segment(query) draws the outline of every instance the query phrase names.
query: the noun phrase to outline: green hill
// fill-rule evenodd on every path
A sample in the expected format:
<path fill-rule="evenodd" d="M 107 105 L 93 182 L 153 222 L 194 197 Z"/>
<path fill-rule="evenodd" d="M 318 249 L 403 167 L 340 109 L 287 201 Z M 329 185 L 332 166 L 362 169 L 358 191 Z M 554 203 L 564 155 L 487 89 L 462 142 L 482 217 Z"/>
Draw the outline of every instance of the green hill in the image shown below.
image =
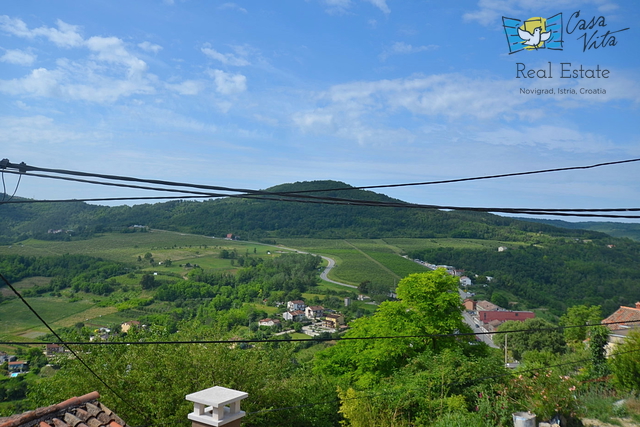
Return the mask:
<path fill-rule="evenodd" d="M 640 242 L 640 223 L 626 223 L 605 221 L 601 222 L 596 221 L 576 222 L 569 222 L 560 220 L 540 219 L 528 219 L 518 218 L 527 221 L 541 223 L 567 229 L 579 229 L 602 232 L 615 237 L 626 237 Z"/>
<path fill-rule="evenodd" d="M 75 203 L 0 204 L 0 243 L 7 244 L 30 237 L 45 239 L 68 239 L 86 236 L 93 232 L 126 230 L 134 224 L 163 229 L 208 235 L 221 236 L 232 233 L 242 239 L 253 240 L 301 237 L 325 238 L 442 237 L 489 239 L 513 241 L 528 241 L 533 233 L 591 238 L 596 237 L 597 233 L 580 230 L 563 230 L 549 225 L 533 223 L 495 215 L 470 212 L 447 212 L 432 210 L 321 204 L 263 200 L 258 197 L 251 199 L 225 198 L 203 201 L 173 201 L 164 203 L 109 207 Z M 265 190 L 271 193 L 318 190 L 307 195 L 385 202 L 402 202 L 378 193 L 360 190 L 325 192 L 322 188 L 352 188 L 345 183 L 333 181 L 313 181 L 279 185 Z M 48 230 L 63 230 L 63 233 L 51 234 Z"/>
<path fill-rule="evenodd" d="M 414 245 L 404 251 L 413 257 L 439 264 L 448 264 L 464 269 L 469 273 L 496 277 L 491 289 L 503 290 L 534 306 L 546 306 L 559 313 L 567 306 L 583 303 L 603 304 L 606 312 L 612 311 L 621 304 L 631 304 L 640 299 L 639 276 L 634 267 L 640 264 L 640 244 L 629 239 L 616 238 L 597 231 L 556 227 L 550 224 L 474 212 L 448 212 L 431 209 L 415 209 L 322 204 L 267 200 L 268 195 L 259 195 L 251 199 L 225 198 L 203 201 L 174 201 L 163 203 L 108 207 L 76 203 L 0 204 L 0 244 L 9 244 L 28 238 L 52 240 L 70 240 L 90 238 L 93 234 L 107 232 L 134 232 L 146 230 L 132 225 L 218 237 L 231 233 L 243 240 L 271 242 L 293 238 L 338 239 L 381 239 L 404 238 L 441 239 L 474 239 L 513 242 L 508 251 L 500 253 L 490 249 L 442 247 L 437 249 Z M 368 201 L 402 202 L 374 192 L 352 189 L 348 191 L 322 191 L 327 188 L 354 188 L 344 183 L 333 181 L 313 181 L 279 185 L 265 190 L 279 197 L 277 193 L 305 191 L 309 195 Z"/>

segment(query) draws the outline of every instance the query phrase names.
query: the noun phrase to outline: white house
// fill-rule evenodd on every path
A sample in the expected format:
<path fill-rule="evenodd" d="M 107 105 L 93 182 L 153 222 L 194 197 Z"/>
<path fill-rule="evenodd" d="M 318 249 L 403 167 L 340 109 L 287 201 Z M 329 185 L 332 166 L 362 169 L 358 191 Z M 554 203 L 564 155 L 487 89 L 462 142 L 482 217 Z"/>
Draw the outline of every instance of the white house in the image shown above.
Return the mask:
<path fill-rule="evenodd" d="M 466 276 L 463 276 L 459 279 L 461 287 L 462 286 L 471 286 L 472 284 L 472 282 L 470 278 Z"/>
<path fill-rule="evenodd" d="M 265 319 L 261 319 L 259 322 L 259 326 L 265 326 L 272 327 L 280 324 L 281 323 L 280 320 L 276 319 L 266 318 Z"/>
<path fill-rule="evenodd" d="M 305 310 L 306 306 L 306 304 L 301 300 L 294 300 L 292 301 L 288 301 L 287 303 L 287 307 L 288 311 Z"/>
<path fill-rule="evenodd" d="M 305 308 L 305 316 L 310 319 L 316 319 L 324 316 L 324 307 L 320 306 L 309 306 Z"/>
<path fill-rule="evenodd" d="M 297 321 L 301 321 L 304 319 L 305 315 L 304 311 L 298 310 L 294 310 L 292 311 L 288 311 L 284 313 L 283 314 L 283 318 L 286 320 Z"/>

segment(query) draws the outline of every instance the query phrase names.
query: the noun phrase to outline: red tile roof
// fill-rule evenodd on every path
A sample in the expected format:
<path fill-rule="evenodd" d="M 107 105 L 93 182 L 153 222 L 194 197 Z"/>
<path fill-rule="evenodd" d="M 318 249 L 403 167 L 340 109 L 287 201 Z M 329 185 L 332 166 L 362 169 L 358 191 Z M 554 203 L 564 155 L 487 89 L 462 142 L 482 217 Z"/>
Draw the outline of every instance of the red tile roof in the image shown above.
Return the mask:
<path fill-rule="evenodd" d="M 74 397 L 58 404 L 53 405 L 5 418 L 0 418 L 0 427 L 129 427 L 125 422 L 108 408 L 98 401 L 99 393 L 96 391 L 79 397 Z"/>
<path fill-rule="evenodd" d="M 631 307 L 621 306 L 618 310 L 608 317 L 602 321 L 603 324 L 616 323 L 607 326 L 612 330 L 622 329 L 625 326 L 631 326 L 640 325 L 640 302 L 635 304 L 635 308 Z M 626 322 L 633 322 L 629 324 L 631 325 L 626 325 Z"/>

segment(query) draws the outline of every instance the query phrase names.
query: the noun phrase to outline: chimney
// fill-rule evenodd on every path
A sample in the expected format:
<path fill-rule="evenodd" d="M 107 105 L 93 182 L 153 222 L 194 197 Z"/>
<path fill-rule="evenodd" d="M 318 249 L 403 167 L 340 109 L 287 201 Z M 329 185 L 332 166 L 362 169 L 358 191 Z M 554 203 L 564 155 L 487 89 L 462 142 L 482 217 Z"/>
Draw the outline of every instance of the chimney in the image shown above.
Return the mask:
<path fill-rule="evenodd" d="M 240 401 L 248 397 L 247 393 L 219 386 L 215 386 L 204 390 L 187 395 L 185 399 L 194 403 L 194 411 L 188 414 L 188 419 L 192 421 L 192 427 L 208 427 L 213 426 L 240 427 L 241 421 L 246 412 L 240 410 Z"/>
<path fill-rule="evenodd" d="M 640 309 L 640 302 L 636 302 L 635 304 L 635 308 L 638 309 Z"/>

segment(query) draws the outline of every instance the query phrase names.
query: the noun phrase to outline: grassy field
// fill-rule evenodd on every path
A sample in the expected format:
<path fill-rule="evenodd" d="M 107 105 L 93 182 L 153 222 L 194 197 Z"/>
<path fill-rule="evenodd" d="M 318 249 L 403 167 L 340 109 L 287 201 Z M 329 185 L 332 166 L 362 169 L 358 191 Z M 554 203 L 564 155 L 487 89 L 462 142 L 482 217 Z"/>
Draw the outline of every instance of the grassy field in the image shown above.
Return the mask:
<path fill-rule="evenodd" d="M 250 242 L 233 241 L 173 232 L 154 231 L 146 233 L 108 233 L 89 240 L 66 242 L 29 240 L 10 246 L 0 247 L 0 255 L 11 254 L 38 256 L 69 254 L 83 254 L 126 263 L 140 267 L 135 274 L 116 278 L 127 290 L 118 290 L 108 297 L 77 294 L 83 299 L 73 302 L 68 298 L 49 295 L 28 300 L 43 318 L 55 328 L 72 326 L 80 322 L 93 326 L 107 326 L 123 322 L 151 312 L 163 312 L 166 308 L 157 303 L 145 308 L 145 312 L 137 310 L 118 311 L 116 305 L 137 298 L 150 298 L 152 293 L 141 289 L 139 285 L 142 272 L 157 272 L 160 278 L 169 273 L 185 276 L 191 269 L 183 266 L 187 263 L 197 264 L 208 270 L 235 272 L 238 266 L 232 265 L 230 259 L 220 259 L 219 254 L 222 249 L 236 251 L 238 255 L 263 258 L 277 256 L 288 248 L 330 257 L 335 260 L 337 265 L 330 274 L 331 279 L 356 286 L 366 280 L 392 286 L 408 274 L 425 271 L 423 267 L 401 256 L 411 251 L 428 247 L 447 247 L 481 249 L 496 248 L 506 242 L 466 239 L 358 239 L 340 240 L 318 239 L 283 239 L 278 241 L 279 247 Z M 38 319 L 16 298 L 0 304 L 0 340 L 31 340 L 47 331 Z M 353 292 L 358 291 L 320 280 L 319 286 L 304 296 L 323 298 L 328 291 Z M 15 283 L 16 289 L 23 290 L 36 285 L 46 285 L 50 278 L 34 277 Z M 156 263 L 152 264 L 143 258 L 147 252 L 151 253 Z M 4 296 L 11 296 L 10 290 L 2 286 L 1 291 Z M 171 267 L 157 264 L 168 259 L 172 260 Z M 276 309 L 255 305 L 271 314 Z M 361 305 L 367 311 L 375 310 L 375 306 Z"/>
<path fill-rule="evenodd" d="M 49 332 L 46 328 L 34 314 L 18 298 L 3 302 L 0 308 L 0 340 L 7 340 L 16 338 L 23 341 L 31 340 L 37 336 Z M 80 313 L 84 312 L 95 307 L 95 303 L 91 301 L 87 300 L 72 302 L 65 298 L 47 297 L 39 297 L 37 298 L 26 298 L 27 302 L 36 310 L 45 321 L 54 326 L 65 319 L 76 316 Z"/>

